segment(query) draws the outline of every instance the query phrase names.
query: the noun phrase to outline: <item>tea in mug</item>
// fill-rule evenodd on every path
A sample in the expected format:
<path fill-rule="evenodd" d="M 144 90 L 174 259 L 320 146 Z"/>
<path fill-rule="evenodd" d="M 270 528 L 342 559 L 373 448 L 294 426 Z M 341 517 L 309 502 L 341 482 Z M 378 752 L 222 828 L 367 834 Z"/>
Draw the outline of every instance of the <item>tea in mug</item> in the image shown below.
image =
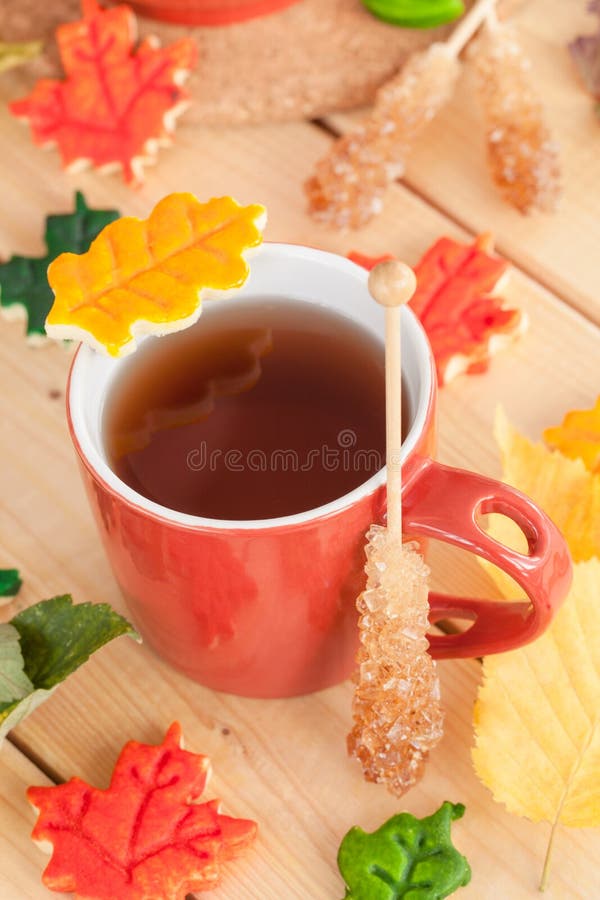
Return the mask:
<path fill-rule="evenodd" d="M 224 520 L 252 520 L 286 516 L 318 507 L 351 492 L 385 464 L 385 391 L 383 343 L 347 317 L 309 302 L 248 299 L 236 302 L 225 300 L 207 302 L 197 325 L 168 337 L 148 338 L 124 365 L 108 396 L 103 421 L 105 447 L 111 468 L 132 489 L 164 507 L 201 517 Z"/>

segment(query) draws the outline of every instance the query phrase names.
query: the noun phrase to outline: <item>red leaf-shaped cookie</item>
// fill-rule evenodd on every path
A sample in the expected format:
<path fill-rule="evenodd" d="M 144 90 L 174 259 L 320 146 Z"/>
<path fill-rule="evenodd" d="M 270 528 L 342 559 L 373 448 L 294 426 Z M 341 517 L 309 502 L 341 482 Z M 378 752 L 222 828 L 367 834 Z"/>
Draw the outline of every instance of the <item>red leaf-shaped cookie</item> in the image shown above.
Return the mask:
<path fill-rule="evenodd" d="M 435 360 L 439 384 L 444 385 L 461 372 L 476 373 L 486 371 L 491 356 L 506 342 L 527 327 L 526 315 L 517 309 L 505 307 L 502 299 L 495 294 L 508 267 L 508 263 L 492 254 L 492 240 L 489 234 L 479 236 L 473 244 L 462 244 L 449 238 L 441 238 L 429 248 L 414 269 L 417 279 L 417 289 L 409 304 L 419 318 L 428 336 Z M 370 257 L 353 251 L 347 257 L 370 271 L 380 261 L 393 258 L 389 255 Z"/>
<path fill-rule="evenodd" d="M 104 11 L 98 7 L 96 0 L 81 0 L 85 19 L 59 26 L 56 32 L 60 55 L 67 78 L 63 81 L 41 79 L 28 97 L 10 104 L 9 109 L 15 116 L 29 119 L 34 142 L 41 145 L 57 143 L 65 168 L 88 162 L 96 167 L 121 166 L 126 181 L 141 180 L 143 164 L 153 160 L 159 144 L 167 143 L 174 128 L 174 118 L 185 107 L 188 95 L 180 86 L 196 61 L 196 46 L 190 38 L 184 38 L 165 48 L 158 47 L 156 39 L 146 39 L 135 52 L 136 21 L 132 11 L 124 5 Z"/>
<path fill-rule="evenodd" d="M 152 746 L 132 741 L 125 745 L 116 764 L 109 789 L 101 791 L 76 778 L 56 787 L 30 787 L 26 795 L 40 813 L 31 837 L 52 844 L 54 854 L 43 875 L 45 886 L 59 892 L 74 892 L 76 897 L 88 900 L 183 900 L 188 892 L 208 889 L 218 884 L 222 862 L 238 855 L 255 838 L 257 826 L 254 822 L 220 815 L 218 801 L 198 803 L 210 772 L 210 763 L 206 757 L 181 750 L 181 727 L 176 722 L 170 728 L 162 745 Z"/>
<path fill-rule="evenodd" d="M 429 248 L 414 269 L 417 279 L 417 288 L 410 305 L 421 321 L 430 341 L 435 359 L 439 385 L 444 385 L 461 372 L 476 373 L 486 371 L 491 356 L 506 342 L 526 327 L 526 317 L 520 310 L 506 307 L 503 300 L 494 294 L 507 270 L 509 263 L 491 254 L 492 241 L 489 235 L 481 235 L 471 244 L 462 244 L 449 238 L 441 238 Z"/>

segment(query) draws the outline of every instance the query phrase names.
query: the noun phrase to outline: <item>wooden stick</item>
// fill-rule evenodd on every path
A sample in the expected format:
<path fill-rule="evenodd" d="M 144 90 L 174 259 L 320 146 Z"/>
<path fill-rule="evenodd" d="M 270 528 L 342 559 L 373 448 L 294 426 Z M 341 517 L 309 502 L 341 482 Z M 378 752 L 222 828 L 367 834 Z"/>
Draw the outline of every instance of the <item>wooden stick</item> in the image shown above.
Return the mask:
<path fill-rule="evenodd" d="M 368 285 L 372 297 L 385 308 L 385 367 L 386 389 L 386 454 L 387 476 L 387 530 L 401 541 L 402 535 L 402 479 L 401 468 L 402 416 L 401 329 L 401 306 L 410 300 L 416 290 L 416 278 L 411 268 L 397 260 L 388 260 L 377 265 L 370 273 Z"/>
<path fill-rule="evenodd" d="M 492 30 L 499 26 L 499 21 L 498 12 L 496 6 L 492 6 L 486 17 L 485 23 L 486 27 Z"/>
<path fill-rule="evenodd" d="M 451 54 L 458 56 L 468 42 L 487 17 L 495 10 L 496 0 L 478 0 L 464 17 L 463 17 L 446 42 L 446 47 Z"/>

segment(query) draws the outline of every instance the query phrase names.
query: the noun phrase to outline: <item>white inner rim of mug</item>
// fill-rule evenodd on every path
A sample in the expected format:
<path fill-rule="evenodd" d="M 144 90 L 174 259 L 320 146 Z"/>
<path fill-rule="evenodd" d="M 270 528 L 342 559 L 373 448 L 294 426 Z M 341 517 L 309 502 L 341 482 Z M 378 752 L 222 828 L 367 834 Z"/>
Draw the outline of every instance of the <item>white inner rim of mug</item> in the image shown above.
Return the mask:
<path fill-rule="evenodd" d="M 386 480 L 385 466 L 352 491 L 324 505 L 299 513 L 270 519 L 240 520 L 213 519 L 179 512 L 153 502 L 124 483 L 111 469 L 106 458 L 102 433 L 102 422 L 107 395 L 120 372 L 123 360 L 110 358 L 82 345 L 74 359 L 67 401 L 74 432 L 87 463 L 113 490 L 132 504 L 162 519 L 187 527 L 225 529 L 263 529 L 295 525 L 339 512 L 382 486 Z M 221 301 L 229 306 L 252 298 L 283 302 L 286 298 L 312 303 L 344 315 L 362 326 L 384 344 L 384 311 L 370 296 L 367 289 L 368 271 L 339 255 L 297 245 L 266 243 L 251 258 L 251 272 L 245 284 L 240 290 Z M 425 336 L 413 313 L 405 307 L 402 311 L 402 360 L 403 382 L 411 413 L 410 427 L 401 449 L 401 461 L 405 461 L 415 446 L 425 426 L 431 383 L 430 349 Z M 215 302 L 208 291 L 202 303 Z M 215 291 L 213 298 L 224 296 Z"/>

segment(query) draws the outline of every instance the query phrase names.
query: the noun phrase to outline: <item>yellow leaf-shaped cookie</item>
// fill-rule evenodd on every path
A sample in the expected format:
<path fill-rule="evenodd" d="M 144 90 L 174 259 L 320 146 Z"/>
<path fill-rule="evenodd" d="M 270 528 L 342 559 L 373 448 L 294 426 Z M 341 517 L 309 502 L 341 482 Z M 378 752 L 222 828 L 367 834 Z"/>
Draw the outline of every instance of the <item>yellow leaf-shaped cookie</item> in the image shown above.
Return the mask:
<path fill-rule="evenodd" d="M 82 340 L 114 356 L 122 356 L 136 348 L 135 337 L 145 333 L 165 334 L 183 329 L 194 323 L 200 315 L 203 290 L 228 291 L 241 286 L 250 272 L 244 253 L 261 243 L 267 211 L 260 205 L 240 206 L 230 197 L 217 198 L 203 204 L 188 192 L 168 195 L 158 203 L 146 221 L 132 217 L 122 218 L 105 227 L 85 255 L 62 254 L 48 268 L 48 278 L 56 298 L 45 323 L 48 336 L 60 339 L 70 338 Z"/>
<path fill-rule="evenodd" d="M 475 709 L 476 746 L 473 751 L 473 761 L 478 775 L 497 800 L 504 803 L 509 811 L 536 821 L 545 820 L 572 826 L 599 826 L 600 821 L 600 620 L 598 601 L 600 594 L 600 560 L 595 558 L 575 565 L 571 591 L 549 629 L 533 643 L 517 650 L 485 658 L 483 666 L 484 678 Z"/>
<path fill-rule="evenodd" d="M 552 519 L 565 537 L 574 561 L 587 560 L 594 556 L 600 556 L 600 474 L 589 473 L 581 460 L 569 460 L 559 452 L 550 450 L 541 444 L 534 443 L 518 433 L 500 408 L 496 416 L 494 433 L 501 452 L 503 469 L 502 479 L 531 497 Z M 493 538 L 521 552 L 527 552 L 527 544 L 522 533 L 512 520 L 501 516 L 492 516 L 488 532 Z M 479 560 L 507 597 L 522 598 L 522 594 L 509 577 L 485 561 Z"/>
<path fill-rule="evenodd" d="M 566 414 L 561 425 L 556 427 L 545 429 L 543 437 L 547 444 L 551 447 L 559 450 L 566 456 L 572 459 L 582 459 L 587 468 L 592 472 L 600 472 L 600 395 L 594 407 L 588 410 L 573 410 Z"/>

